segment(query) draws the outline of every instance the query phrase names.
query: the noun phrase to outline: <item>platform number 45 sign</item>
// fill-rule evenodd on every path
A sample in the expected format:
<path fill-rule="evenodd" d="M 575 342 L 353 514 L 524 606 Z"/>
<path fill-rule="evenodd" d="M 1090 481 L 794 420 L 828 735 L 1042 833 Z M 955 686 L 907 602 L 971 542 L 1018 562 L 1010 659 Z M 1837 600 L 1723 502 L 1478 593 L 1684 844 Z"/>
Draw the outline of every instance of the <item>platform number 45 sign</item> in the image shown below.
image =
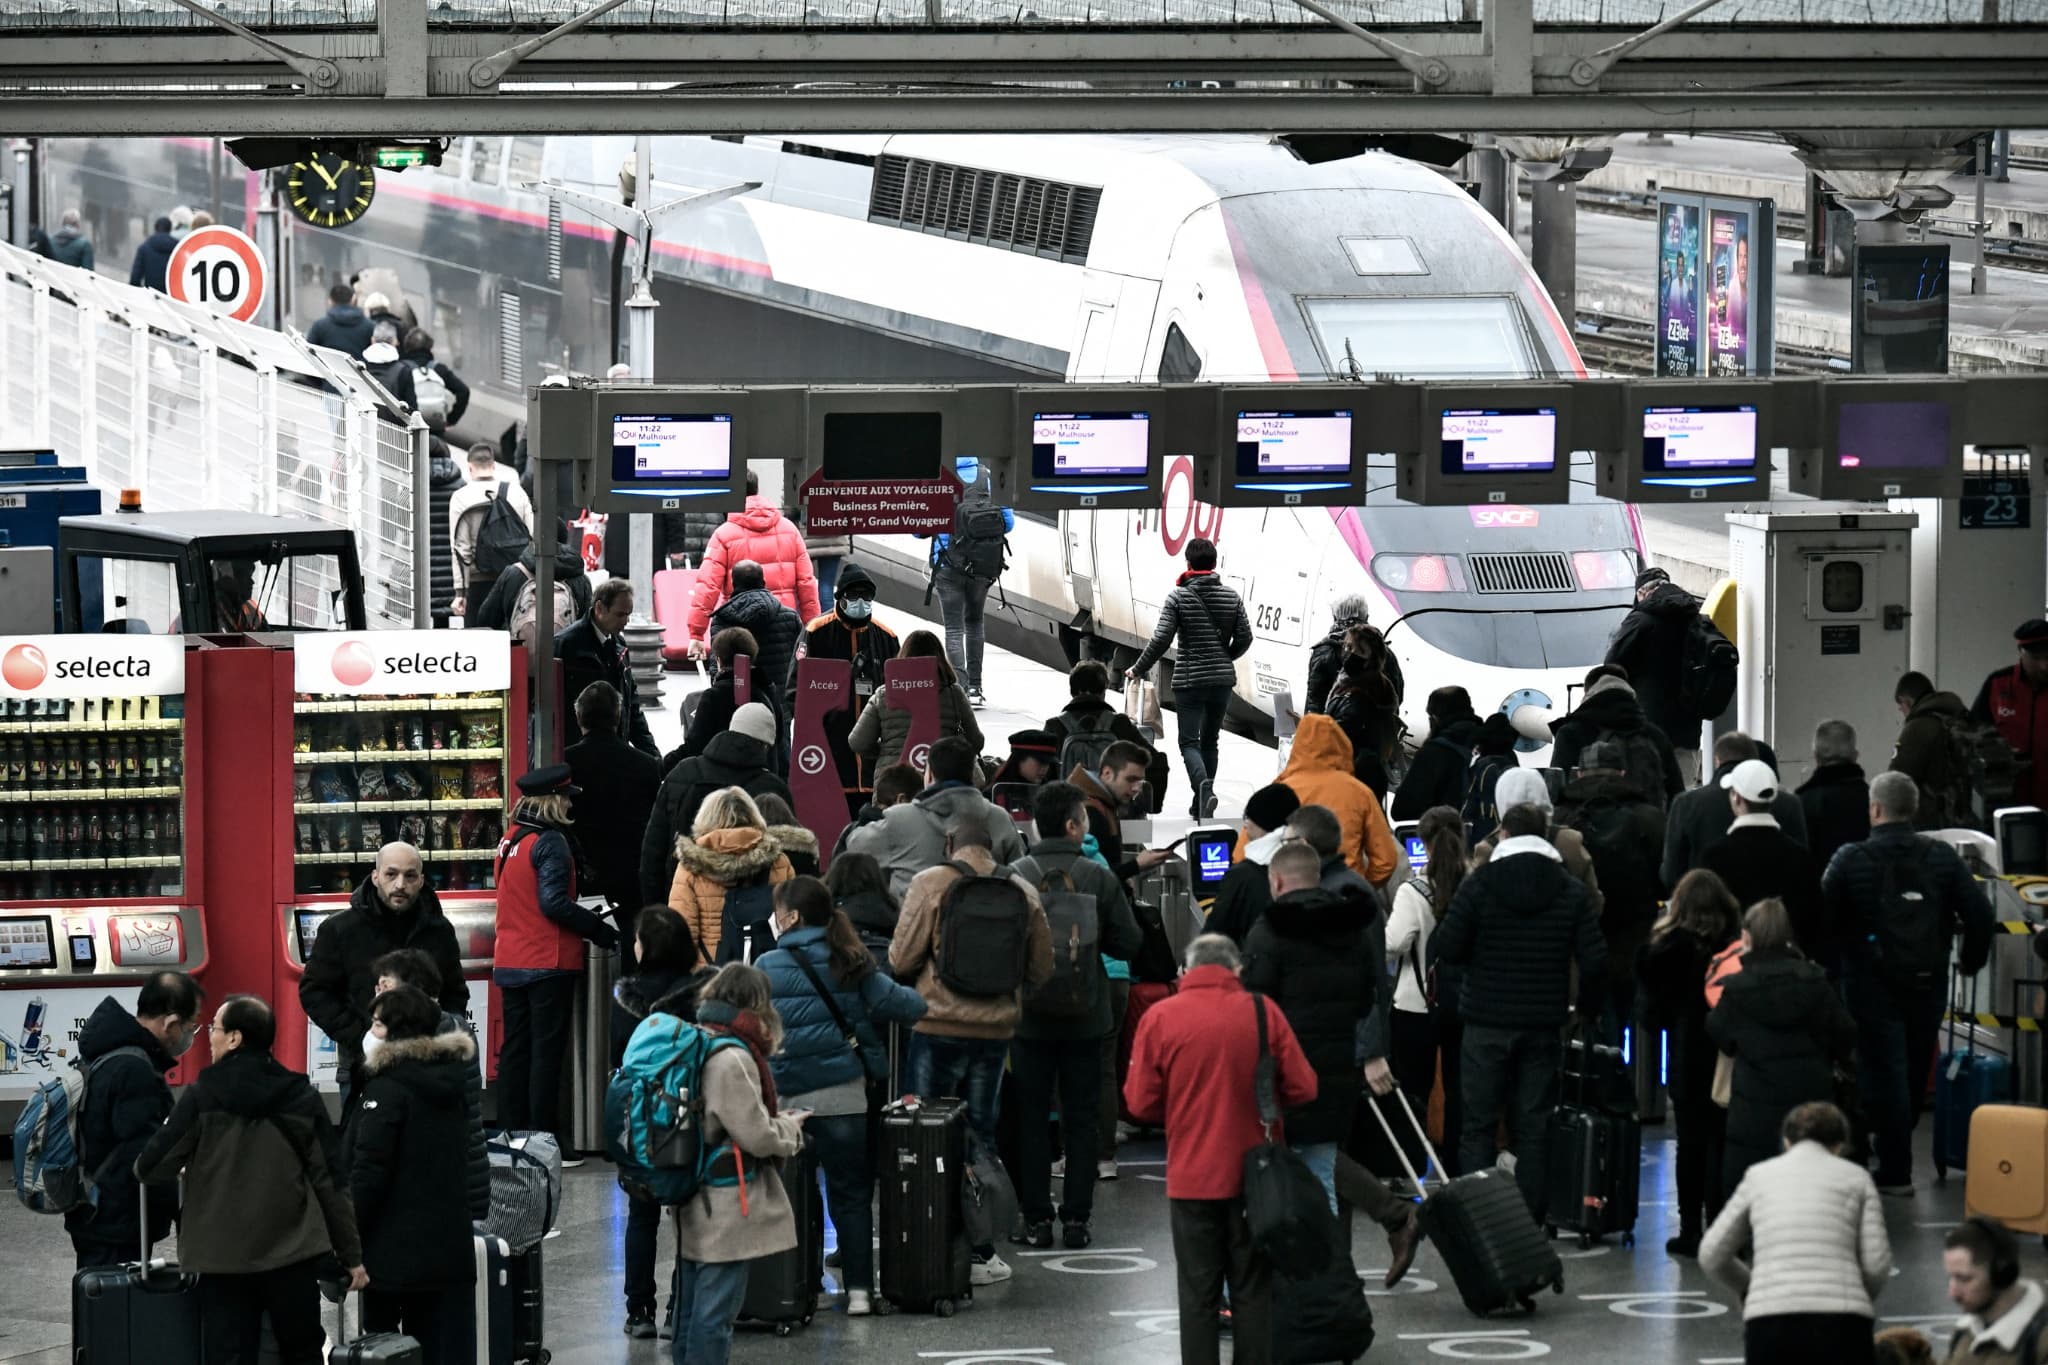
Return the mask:
<path fill-rule="evenodd" d="M 239 230 L 222 225 L 210 225 L 190 231 L 180 242 L 169 262 L 166 285 L 171 298 L 210 309 L 236 321 L 251 321 L 262 306 L 268 286 L 268 267 L 253 241 Z"/>

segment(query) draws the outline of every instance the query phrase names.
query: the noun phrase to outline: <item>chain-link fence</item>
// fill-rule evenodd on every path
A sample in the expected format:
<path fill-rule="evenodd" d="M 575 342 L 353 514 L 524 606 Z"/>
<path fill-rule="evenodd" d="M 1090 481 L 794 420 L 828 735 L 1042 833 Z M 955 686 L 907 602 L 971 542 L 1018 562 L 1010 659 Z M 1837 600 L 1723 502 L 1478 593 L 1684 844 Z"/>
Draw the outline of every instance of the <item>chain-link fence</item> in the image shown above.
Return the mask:
<path fill-rule="evenodd" d="M 416 620 L 415 568 L 424 554 L 414 513 L 415 470 L 426 443 L 394 400 L 341 354 L 250 324 L 243 324 L 14 248 L 0 245 L 0 425 L 7 447 L 53 448 L 65 463 L 82 465 L 111 503 L 122 488 L 138 488 L 147 511 L 239 510 L 313 519 L 352 528 L 356 535 L 371 625 L 412 627 Z M 340 585 L 337 565 L 293 576 L 295 619 L 312 619 Z"/>

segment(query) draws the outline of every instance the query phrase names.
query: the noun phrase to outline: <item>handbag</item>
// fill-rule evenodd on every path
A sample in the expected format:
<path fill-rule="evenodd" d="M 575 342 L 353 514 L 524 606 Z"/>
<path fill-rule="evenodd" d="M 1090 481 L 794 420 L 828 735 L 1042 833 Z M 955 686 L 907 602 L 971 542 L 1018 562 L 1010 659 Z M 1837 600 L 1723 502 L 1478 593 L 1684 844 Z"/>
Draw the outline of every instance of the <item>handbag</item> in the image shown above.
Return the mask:
<path fill-rule="evenodd" d="M 1269 1048 L 1264 997 L 1253 991 L 1251 995 L 1258 1026 L 1259 1053 L 1254 1075 L 1254 1092 L 1264 1140 L 1245 1154 L 1243 1184 L 1246 1221 L 1251 1245 L 1280 1274 L 1299 1280 L 1320 1273 L 1328 1264 L 1337 1240 L 1336 1219 L 1321 1181 L 1296 1151 L 1273 1141 L 1273 1126 L 1279 1119 L 1276 1061 Z"/>
<path fill-rule="evenodd" d="M 1711 1101 L 1722 1108 L 1730 1107 L 1732 1099 L 1732 1083 L 1734 1058 L 1726 1053 L 1719 1053 L 1717 1057 L 1710 1093 Z"/>
<path fill-rule="evenodd" d="M 1141 727 L 1148 727 L 1154 738 L 1164 732 L 1161 704 L 1157 686 L 1147 679 L 1133 677 L 1126 682 L 1124 693 L 1125 712 L 1131 721 Z"/>
<path fill-rule="evenodd" d="M 838 1006 L 833 995 L 808 961 L 801 949 L 791 951 L 790 955 L 808 979 L 821 998 L 847 1045 L 861 1065 L 863 1073 L 870 1084 L 886 1079 L 875 1074 L 855 1029 Z"/>

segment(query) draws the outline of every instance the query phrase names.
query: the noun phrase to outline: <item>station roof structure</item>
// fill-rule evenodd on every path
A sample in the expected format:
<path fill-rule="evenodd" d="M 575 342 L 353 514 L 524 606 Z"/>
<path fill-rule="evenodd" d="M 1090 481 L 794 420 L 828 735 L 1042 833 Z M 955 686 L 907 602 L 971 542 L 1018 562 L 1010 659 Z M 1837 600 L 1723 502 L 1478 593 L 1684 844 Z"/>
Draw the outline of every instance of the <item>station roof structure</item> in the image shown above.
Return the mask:
<path fill-rule="evenodd" d="M 14 134 L 426 136 L 471 133 L 1041 131 L 1533 132 L 1934 129 L 2048 126 L 2048 0 L 1230 0 L 204 0 L 10 0 L 0 8 L 0 124 Z"/>

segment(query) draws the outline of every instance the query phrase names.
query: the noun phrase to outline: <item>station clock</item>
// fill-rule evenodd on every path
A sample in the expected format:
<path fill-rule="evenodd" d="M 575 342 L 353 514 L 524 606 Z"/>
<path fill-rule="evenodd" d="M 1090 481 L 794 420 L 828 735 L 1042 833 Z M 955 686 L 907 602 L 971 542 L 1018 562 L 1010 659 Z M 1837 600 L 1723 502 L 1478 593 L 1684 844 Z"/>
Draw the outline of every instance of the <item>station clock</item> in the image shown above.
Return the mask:
<path fill-rule="evenodd" d="M 290 165 L 286 181 L 287 201 L 292 212 L 303 221 L 317 227 L 333 228 L 351 225 L 370 207 L 376 192 L 375 169 L 332 152 L 316 152 Z"/>

